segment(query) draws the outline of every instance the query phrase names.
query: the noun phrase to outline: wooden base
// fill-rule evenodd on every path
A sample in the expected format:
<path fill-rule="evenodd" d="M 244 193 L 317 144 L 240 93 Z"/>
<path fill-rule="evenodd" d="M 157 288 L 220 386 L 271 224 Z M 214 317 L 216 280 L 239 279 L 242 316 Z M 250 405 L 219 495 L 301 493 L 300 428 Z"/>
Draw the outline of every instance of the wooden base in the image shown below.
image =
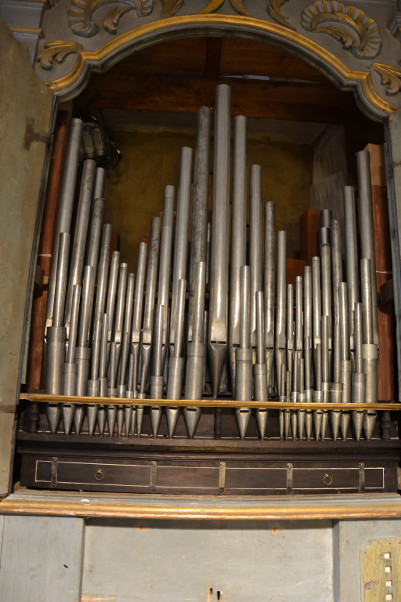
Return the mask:
<path fill-rule="evenodd" d="M 399 464 L 401 445 L 400 440 L 342 441 L 318 441 L 242 440 L 231 438 L 217 440 L 201 439 L 175 439 L 143 437 L 100 437 L 20 432 L 18 438 L 18 453 L 21 459 L 21 486 L 58 490 L 76 490 L 104 492 L 151 493 L 202 495 L 244 495 L 358 493 L 397 492 L 397 468 Z"/>

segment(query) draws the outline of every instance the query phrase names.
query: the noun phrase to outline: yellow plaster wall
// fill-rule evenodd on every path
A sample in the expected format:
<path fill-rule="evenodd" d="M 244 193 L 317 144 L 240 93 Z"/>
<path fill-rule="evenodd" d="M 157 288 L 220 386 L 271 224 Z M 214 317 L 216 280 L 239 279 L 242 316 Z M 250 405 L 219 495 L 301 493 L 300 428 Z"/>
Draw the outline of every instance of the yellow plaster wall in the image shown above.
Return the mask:
<path fill-rule="evenodd" d="M 113 137 L 122 150 L 122 160 L 115 170 L 109 172 L 106 187 L 106 206 L 105 221 L 111 222 L 121 237 L 121 251 L 123 260 L 128 261 L 130 269 L 135 271 L 138 244 L 141 238 L 149 234 L 151 218 L 162 210 L 164 185 L 169 184 L 178 185 L 180 148 L 185 145 L 195 147 L 195 132 L 149 131 L 141 130 L 130 132 L 114 132 Z M 269 141 L 250 137 L 248 144 L 248 165 L 258 163 L 262 165 L 263 200 L 276 202 L 277 229 L 287 229 L 288 257 L 296 257 L 299 249 L 299 217 L 309 206 L 309 192 L 312 181 L 312 151 L 310 147 Z"/>

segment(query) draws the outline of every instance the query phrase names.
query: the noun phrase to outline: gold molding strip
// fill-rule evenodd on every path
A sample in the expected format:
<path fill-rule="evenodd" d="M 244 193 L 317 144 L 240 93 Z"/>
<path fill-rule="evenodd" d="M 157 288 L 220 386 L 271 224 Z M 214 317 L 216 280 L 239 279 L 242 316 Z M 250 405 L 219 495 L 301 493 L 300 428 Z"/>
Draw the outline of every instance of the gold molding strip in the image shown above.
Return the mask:
<path fill-rule="evenodd" d="M 216 25 L 242 27 L 242 35 L 245 31 L 259 35 L 263 34 L 272 36 L 271 41 L 286 41 L 302 49 L 309 55 L 323 62 L 344 81 L 355 82 L 355 88 L 361 88 L 365 97 L 370 104 L 382 113 L 393 113 L 398 107 L 382 98 L 374 87 L 370 72 L 350 69 L 335 55 L 312 40 L 297 32 L 278 24 L 250 17 L 229 15 L 207 14 L 197 15 L 187 15 L 160 20 L 142 25 L 121 34 L 111 40 L 95 51 L 83 51 L 79 53 L 78 58 L 72 70 L 64 76 L 49 82 L 44 83 L 56 93 L 71 87 L 83 76 L 86 69 L 93 63 L 98 63 L 135 42 L 149 43 L 148 37 L 152 34 L 159 35 L 174 34 L 178 37 L 182 37 L 185 30 L 189 32 L 191 28 L 201 25 L 207 26 L 211 24 Z M 198 31 L 199 36 L 206 31 Z"/>
<path fill-rule="evenodd" d="M 115 518 L 208 520 L 280 520 L 321 519 L 392 518 L 401 518 L 401 502 L 373 503 L 355 504 L 347 500 L 337 501 L 333 504 L 307 502 L 299 506 L 292 503 L 297 496 L 292 496 L 291 505 L 277 505 L 269 504 L 269 497 L 254 505 L 246 505 L 237 498 L 230 496 L 230 500 L 240 504 L 236 506 L 223 504 L 218 501 L 212 506 L 203 506 L 193 497 L 181 497 L 188 505 L 176 505 L 165 496 L 162 505 L 135 502 L 130 503 L 124 500 L 124 494 L 120 495 L 119 501 L 113 502 L 102 501 L 102 495 L 97 494 L 95 500 L 89 500 L 87 491 L 82 496 L 84 501 L 69 500 L 65 494 L 60 501 L 33 498 L 24 500 L 13 499 L 13 495 L 0 501 L 0 514 L 14 515 L 19 514 L 58 516 L 74 516 L 84 518 L 100 518 L 104 517 Z"/>
<path fill-rule="evenodd" d="M 34 28 L 16 27 L 10 26 L 10 30 L 13 32 L 22 33 L 27 33 L 41 35 L 43 30 L 40 28 Z"/>
<path fill-rule="evenodd" d="M 183 399 L 179 400 L 161 399 L 133 399 L 102 397 L 87 397 L 56 395 L 34 394 L 26 394 L 21 396 L 21 398 L 31 402 L 42 403 L 63 403 L 83 405 L 91 405 L 95 404 L 104 405 L 122 405 L 165 406 L 170 407 L 174 402 L 174 406 L 181 407 L 193 406 L 195 407 L 234 408 L 243 407 L 265 409 L 289 409 L 298 410 L 302 409 L 309 410 L 323 409 L 330 410 L 369 410 L 392 411 L 401 411 L 401 403 L 395 402 L 365 403 L 337 403 L 291 402 L 269 401 L 265 402 L 259 401 L 240 401 L 229 399 L 217 399 L 187 400 Z"/>

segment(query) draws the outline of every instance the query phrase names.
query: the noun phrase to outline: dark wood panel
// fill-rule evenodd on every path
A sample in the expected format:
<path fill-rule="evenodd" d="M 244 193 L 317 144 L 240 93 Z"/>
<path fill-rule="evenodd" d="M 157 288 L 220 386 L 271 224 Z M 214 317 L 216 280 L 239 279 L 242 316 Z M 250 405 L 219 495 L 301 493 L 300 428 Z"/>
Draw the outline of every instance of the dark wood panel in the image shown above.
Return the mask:
<path fill-rule="evenodd" d="M 130 75 L 137 73 L 165 74 L 167 73 L 180 75 L 191 74 L 204 75 L 206 59 L 209 38 L 197 37 L 178 40 L 174 40 L 151 46 L 133 53 L 113 66 L 109 73 L 113 73 L 125 75 Z"/>
<path fill-rule="evenodd" d="M 224 75 L 255 75 L 322 83 L 331 85 L 325 75 L 300 58 L 274 46 L 248 39 L 231 37 L 195 37 L 168 41 L 148 47 L 133 53 L 112 67 L 112 72 L 127 75 L 135 73 L 160 74 L 202 75 L 206 74 L 210 77 Z"/>
<path fill-rule="evenodd" d="M 318 236 L 320 225 L 320 210 L 309 209 L 303 213 L 300 218 L 300 252 L 301 258 L 305 261 L 308 266 L 312 266 L 312 257 L 319 255 L 319 240 Z"/>
<path fill-rule="evenodd" d="M 247 489 L 263 491 L 269 489 L 274 489 L 286 491 L 287 487 L 287 470 L 285 466 L 279 468 L 271 466 L 264 467 L 249 466 L 245 467 L 227 467 L 226 472 L 225 489 L 234 494 Z"/>
<path fill-rule="evenodd" d="M 341 493 L 373 491 L 382 492 L 395 491 L 397 465 L 385 462 L 366 468 L 356 461 L 346 462 L 342 465 L 340 461 L 310 458 L 307 464 L 287 463 L 280 461 L 272 461 L 267 458 L 254 461 L 231 460 L 223 463 L 214 458 L 192 462 L 184 458 L 178 461 L 175 456 L 165 456 L 161 461 L 138 457 L 118 461 L 101 458 L 92 458 L 82 454 L 77 460 L 64 455 L 39 457 L 34 454 L 24 454 L 22 460 L 21 485 L 35 488 L 73 490 L 201 494 L 252 495 L 265 495 L 273 492 L 282 494 L 299 493 Z"/>
<path fill-rule="evenodd" d="M 396 491 L 401 442 L 395 441 L 296 442 L 281 441 L 267 442 L 256 441 L 160 440 L 115 438 L 107 443 L 107 438 L 47 435 L 35 435 L 20 433 L 18 449 L 22 462 L 20 482 L 22 486 L 50 489 L 198 494 L 255 495 L 302 493 L 332 493 Z"/>
<path fill-rule="evenodd" d="M 259 455 L 281 455 L 283 459 L 306 460 L 311 453 L 317 456 L 322 453 L 329 458 L 351 459 L 358 456 L 363 456 L 365 461 L 373 457 L 378 458 L 400 459 L 401 447 L 401 440 L 397 438 L 389 440 L 373 439 L 356 441 L 352 439 L 334 441 L 330 439 L 323 441 L 264 439 L 242 439 L 231 437 L 224 439 L 197 438 L 192 439 L 160 437 L 154 438 L 150 436 L 132 437 L 102 436 L 51 434 L 47 432 L 29 433 L 18 430 L 17 441 L 20 452 L 51 453 L 57 454 L 60 449 L 68 449 L 71 456 L 75 449 L 79 452 L 91 450 L 91 455 L 97 458 L 99 454 L 114 454 L 118 457 L 132 451 L 159 454 L 162 459 L 164 452 L 185 453 L 191 452 L 196 457 L 201 453 L 229 457 L 233 454 L 243 454 L 245 461 L 250 454 L 252 458 Z"/>
<path fill-rule="evenodd" d="M 359 489 L 359 469 L 357 466 L 344 468 L 336 466 L 327 465 L 324 469 L 320 467 L 294 468 L 293 473 L 293 489 L 311 489 L 315 490 L 338 489 L 347 489 L 351 488 L 357 490 Z"/>
<path fill-rule="evenodd" d="M 224 38 L 222 42 L 222 52 L 220 64 L 220 70 L 221 74 L 241 74 L 264 75 L 286 79 L 293 79 L 325 83 L 330 85 L 326 77 L 316 69 L 306 62 L 299 58 L 279 48 L 251 40 L 236 38 Z"/>
<path fill-rule="evenodd" d="M 213 106 L 216 86 L 222 80 L 182 78 L 170 76 L 126 75 L 110 72 L 109 76 L 94 74 L 86 90 L 76 99 L 76 106 L 91 112 L 105 108 L 195 113 L 200 105 Z M 355 111 L 352 94 L 343 95 L 333 87 L 310 86 L 300 83 L 270 81 L 266 82 L 224 80 L 232 87 L 232 113 L 262 118 L 269 118 L 319 122 L 333 122 L 338 123 L 350 118 Z"/>
<path fill-rule="evenodd" d="M 181 489 L 185 483 L 185 488 L 189 488 L 195 491 L 200 488 L 203 489 L 209 489 L 213 492 L 217 491 L 219 480 L 219 470 L 218 466 L 208 465 L 199 462 L 192 466 L 188 465 L 186 462 L 179 464 L 165 463 L 161 466 L 157 466 L 157 471 L 155 481 L 156 489 L 172 490 Z"/>

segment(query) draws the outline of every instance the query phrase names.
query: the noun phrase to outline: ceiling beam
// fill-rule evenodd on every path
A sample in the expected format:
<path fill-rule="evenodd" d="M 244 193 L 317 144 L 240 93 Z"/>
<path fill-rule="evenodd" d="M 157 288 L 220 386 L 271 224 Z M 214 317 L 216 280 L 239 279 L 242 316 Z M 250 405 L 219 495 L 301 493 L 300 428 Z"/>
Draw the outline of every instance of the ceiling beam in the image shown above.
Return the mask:
<path fill-rule="evenodd" d="M 210 37 L 212 38 L 207 38 L 206 54 L 205 65 L 205 77 L 209 79 L 218 79 L 220 72 L 220 67 L 222 51 L 222 38 L 214 38 Z"/>
<path fill-rule="evenodd" d="M 341 123 L 354 119 L 360 115 L 351 93 L 342 93 L 329 83 L 311 85 L 297 81 L 273 80 L 211 79 L 186 77 L 118 74 L 111 71 L 106 76 L 94 74 L 87 88 L 76 100 L 76 106 L 93 113 L 103 108 L 195 113 L 200 105 L 213 106 L 216 85 L 224 81 L 230 84 L 232 91 L 232 113 L 245 115 L 251 117 L 329 123 Z"/>

